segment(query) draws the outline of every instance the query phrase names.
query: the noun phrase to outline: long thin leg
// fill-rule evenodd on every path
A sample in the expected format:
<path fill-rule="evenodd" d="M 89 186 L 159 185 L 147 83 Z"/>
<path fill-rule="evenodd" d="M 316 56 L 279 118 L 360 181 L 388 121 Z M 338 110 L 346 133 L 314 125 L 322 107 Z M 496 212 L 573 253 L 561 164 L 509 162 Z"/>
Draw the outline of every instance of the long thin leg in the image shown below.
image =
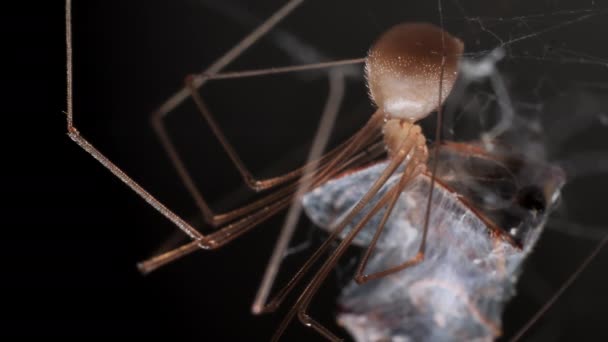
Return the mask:
<path fill-rule="evenodd" d="M 265 208 L 261 211 L 241 219 L 235 223 L 227 226 L 209 235 L 208 240 L 213 242 L 212 248 L 216 248 L 232 240 L 245 232 L 255 225 L 266 219 L 268 216 L 273 215 L 278 211 L 282 209 L 284 205 L 289 203 L 292 199 L 291 196 L 281 200 L 274 204 Z M 324 182 L 336 172 L 328 171 L 331 173 L 325 174 L 321 173 L 316 175 L 317 179 L 310 182 L 311 188 Z M 375 194 L 394 171 L 394 168 L 386 177 L 383 181 L 381 176 L 372 188 L 373 193 L 369 195 L 369 199 L 365 200 L 366 203 Z M 357 149 L 361 146 L 357 146 L 363 141 L 357 141 L 353 144 Z M 366 126 L 368 131 L 375 128 L 372 126 Z M 358 210 L 361 210 L 365 204 L 363 202 Z M 397 160 L 403 161 L 404 158 L 398 158 Z M 395 169 L 400 164 L 395 164 Z M 361 202 L 367 197 L 365 195 Z M 343 225 L 346 226 L 347 222 Z M 344 150 L 349 150 L 348 148 Z"/>
<path fill-rule="evenodd" d="M 332 243 L 351 222 L 354 218 L 372 199 L 386 182 L 389 178 L 404 161 L 408 153 L 404 149 L 396 154 L 382 173 L 362 198 L 357 203 L 340 223 L 334 229 L 327 239 L 324 242 L 315 252 L 296 273 L 292 278 L 259 312 L 270 312 L 276 310 L 285 298 L 323 253 L 325 253 Z"/>
<path fill-rule="evenodd" d="M 357 283 L 361 284 L 373 279 L 376 279 L 392 273 L 393 268 L 369 274 L 363 274 L 372 253 L 375 249 L 377 242 L 385 227 L 385 224 L 397 201 L 402 192 L 396 192 L 389 203 L 388 208 L 383 217 L 370 243 L 358 265 L 354 278 Z M 425 165 L 422 164 L 407 168 L 401 178 L 399 184 L 399 189 L 405 189 L 413 179 L 423 172 L 424 166 Z M 403 263 L 404 268 L 411 266 L 419 262 L 417 254 L 415 257 Z"/>
<path fill-rule="evenodd" d="M 374 215 L 388 203 L 391 198 L 398 197 L 403 188 L 399 184 L 386 194 L 368 214 L 349 234 L 339 245 L 332 255 L 326 262 L 321 270 L 316 274 L 292 308 L 273 337 L 273 341 L 277 341 L 280 337 L 293 317 L 297 314 L 299 319 L 304 325 L 312 328 L 329 340 L 334 341 L 342 341 L 337 336 L 307 314 L 308 307 L 314 295 L 318 290 L 320 286 L 357 235 Z M 390 208 L 388 208 L 383 217 L 383 222 L 390 214 Z"/>
<path fill-rule="evenodd" d="M 282 261 L 295 230 L 303 208 L 300 200 L 292 202 L 287 214 L 282 228 L 265 271 L 265 273 L 252 305 L 252 312 L 255 313 L 261 309 L 266 301 L 274 282 Z M 307 160 L 308 165 L 304 167 L 303 174 L 313 173 L 315 165 L 310 163 L 319 158 L 322 154 L 326 146 L 338 113 L 340 105 L 342 101 L 345 89 L 344 76 L 342 72 L 338 71 L 334 71 L 329 74 L 330 87 L 327 101 L 311 148 Z M 311 186 L 310 182 L 303 181 L 298 187 L 295 198 L 300 198 Z"/>
<path fill-rule="evenodd" d="M 171 161 L 177 172 L 179 177 L 192 197 L 207 223 L 215 227 L 222 225 L 238 217 L 246 214 L 260 208 L 263 204 L 250 205 L 224 213 L 218 214 L 213 211 L 198 189 L 183 162 L 164 127 L 160 116 L 154 115 L 152 121 L 153 127 L 164 149 Z M 247 176 L 249 173 L 232 147 L 228 142 L 208 111 L 203 101 L 194 89 L 194 87 L 191 83 L 189 88 L 192 92 L 192 97 L 200 112 L 206 119 L 227 153 L 233 161 L 246 183 L 251 181 L 252 177 Z M 305 166 L 281 176 L 261 181 L 255 180 L 256 183 L 263 184 L 255 190 L 263 190 L 286 182 L 301 176 L 305 168 L 314 168 L 314 166 L 321 165 L 332 159 L 350 143 L 358 137 L 356 135 L 335 149 L 319 159 L 312 162 Z"/>
<path fill-rule="evenodd" d="M 503 229 L 498 226 L 490 219 L 480 210 L 475 206 L 465 197 L 456 195 L 456 199 L 460 202 L 470 211 L 474 213 L 476 217 L 482 221 L 489 230 L 492 238 L 498 238 L 516 248 L 522 249 L 521 244 L 517 241 Z M 458 193 L 450 186 L 439 179 L 436 179 L 436 183 L 446 190 L 454 194 Z M 428 178 L 432 176 L 427 173 Z"/>
<path fill-rule="evenodd" d="M 65 5 L 66 45 L 66 55 L 67 109 L 66 116 L 68 136 L 82 148 L 99 162 L 136 193 L 190 237 L 194 239 L 200 239 L 203 235 L 156 199 L 137 183 L 107 158 L 81 135 L 74 125 L 73 116 L 73 62 L 72 31 L 71 0 L 66 0 Z"/>
<path fill-rule="evenodd" d="M 247 216 L 235 222 L 223 227 L 215 232 L 192 241 L 160 255 L 151 258 L 142 262 L 138 263 L 139 270 L 144 273 L 148 273 L 166 264 L 176 260 L 191 253 L 201 249 L 218 249 L 242 235 L 289 205 L 292 200 L 292 197 L 286 197 L 266 207 L 262 210 Z"/>
<path fill-rule="evenodd" d="M 300 176 L 305 168 L 315 168 L 320 161 L 314 160 L 302 167 L 295 170 L 279 176 L 261 180 L 255 178 L 240 158 L 233 146 L 229 142 L 210 112 L 197 90 L 193 86 L 191 78 L 187 78 L 187 85 L 191 91 L 191 95 L 194 102 L 199 111 L 211 128 L 214 134 L 221 144 L 226 153 L 236 167 L 242 178 L 247 186 L 256 192 L 268 189 L 284 183 Z"/>
<path fill-rule="evenodd" d="M 174 249 L 155 256 L 137 264 L 142 273 L 148 273 L 164 265 L 200 249 L 200 247 L 196 241 L 191 241 Z M 363 151 L 353 158 L 345 163 L 342 169 L 353 167 L 364 164 L 375 159 L 385 152 L 383 143 L 376 143 L 367 150 Z"/>
<path fill-rule="evenodd" d="M 217 231 L 196 241 L 191 242 L 172 250 L 137 264 L 142 272 L 147 273 L 169 262 L 196 251 L 198 246 L 209 249 L 213 249 L 218 248 L 228 242 L 241 235 L 253 227 L 284 208 L 290 203 L 294 189 L 290 186 L 268 196 L 269 197 L 274 196 L 272 201 L 277 200 L 270 205 L 268 200 L 261 199 L 265 205 L 257 212 L 244 217 L 237 221 L 221 228 Z M 376 131 L 377 123 L 381 118 L 380 114 L 375 114 L 370 120 L 368 124 L 358 133 L 358 137 L 336 156 L 331 165 L 336 164 L 337 167 L 325 173 L 314 174 L 310 186 L 312 188 L 326 181 L 342 170 L 339 164 L 344 164 L 352 153 L 355 153 L 373 140 Z M 277 193 L 282 194 L 282 196 L 276 196 Z M 287 188 L 288 193 L 283 194 Z"/>
<path fill-rule="evenodd" d="M 245 183 L 254 191 L 258 191 L 265 190 L 300 176 L 305 168 L 313 168 L 317 158 L 310 159 L 308 164 L 296 170 L 287 173 L 283 175 L 262 180 L 255 178 L 242 161 L 219 127 L 197 90 L 193 82 L 195 76 L 187 77 L 186 86 L 190 91 L 193 99 L 200 113 L 208 124 L 225 151 L 236 167 Z M 220 79 L 240 78 L 274 74 L 286 73 L 305 70 L 315 70 L 317 69 L 363 62 L 363 58 L 355 59 L 287 67 L 225 73 L 223 74 L 209 75 L 207 80 Z M 333 102 L 342 102 L 334 99 L 335 94 L 340 93 L 339 97 L 341 98 L 343 91 L 337 91 L 337 89 L 343 88 L 343 76 L 337 72 L 329 72 L 329 84 L 330 88 L 328 98 L 326 104 Z"/>
<path fill-rule="evenodd" d="M 443 110 L 442 103 L 443 81 L 445 70 L 446 61 L 445 38 L 444 30 L 441 31 L 442 45 L 442 55 L 441 66 L 439 76 L 437 106 L 437 118 L 435 136 L 437 146 L 434 150 L 434 154 L 429 193 L 425 213 L 423 232 L 417 257 L 421 262 L 424 258 L 424 254 L 426 246 L 426 239 L 428 232 L 432 200 L 434 191 L 437 169 L 439 162 L 439 153 L 441 145 L 443 123 L 442 118 Z M 440 26 L 443 27 L 443 16 L 441 0 L 438 0 L 438 7 Z"/>
<path fill-rule="evenodd" d="M 386 193 L 353 229 L 348 235 L 347 238 L 351 241 L 342 240 L 338 248 L 330 257 L 321 269 L 315 276 L 298 299 L 292 308 L 285 317 L 283 321 L 273 336 L 272 341 L 278 341 L 293 318 L 298 311 L 301 305 L 305 301 L 309 291 L 314 287 L 318 279 L 325 279 L 324 271 L 332 260 L 333 257 L 338 253 L 342 254 L 342 247 L 347 246 L 348 247 L 354 238 L 354 237 L 369 221 L 390 199 L 396 188 L 396 187 Z M 304 325 L 311 327 L 313 327 L 330 340 L 340 340 L 326 329 L 319 324 L 315 322 L 307 316 L 300 316 Z M 329 239 L 324 243 L 328 243 Z"/>
<path fill-rule="evenodd" d="M 338 260 L 350 245 L 358 233 L 362 230 L 372 217 L 388 203 L 395 194 L 401 192 L 402 188 L 397 184 L 385 194 L 352 230 L 348 234 L 340 243 L 336 249 L 313 278 L 298 299 L 292 308 L 288 313 L 274 335 L 272 341 L 278 341 L 292 319 L 297 314 L 302 323 L 307 326 L 313 328 L 327 338 L 333 341 L 339 341 L 339 339 L 327 329 L 311 318 L 305 312 L 312 296 L 318 289 Z"/>
<path fill-rule="evenodd" d="M 142 273 L 148 273 L 154 271 L 160 267 L 198 250 L 201 250 L 198 241 L 194 240 L 169 251 L 162 253 L 142 262 L 138 263 L 138 267 Z M 375 144 L 369 152 L 359 155 L 352 161 L 346 163 L 345 168 L 351 166 L 361 165 L 371 159 L 372 160 L 384 152 L 384 148 L 383 144 Z M 262 312 L 262 307 L 255 312 L 257 314 Z"/>
<path fill-rule="evenodd" d="M 190 193 L 196 194 L 197 201 L 200 205 L 200 207 L 205 209 L 203 217 L 205 221 L 212 226 L 216 227 L 222 225 L 258 210 L 279 199 L 289 195 L 295 192 L 299 184 L 313 176 L 312 174 L 309 174 L 297 181 L 267 195 L 257 200 L 238 208 L 219 214 L 214 213 L 198 190 Z M 319 172 L 328 168 L 327 162 L 330 160 L 322 161 L 325 165 L 323 165 L 319 168 Z"/>
<path fill-rule="evenodd" d="M 238 78 L 317 69 L 343 65 L 362 63 L 364 58 L 277 68 L 263 69 L 248 71 L 233 72 L 222 74 L 213 74 L 220 70 L 219 61 L 215 63 L 201 75 L 193 75 L 187 78 L 186 86 L 163 104 L 151 117 L 151 124 L 160 142 L 176 170 L 179 177 L 203 214 L 206 221 L 213 226 L 218 226 L 228 221 L 220 218 L 224 215 L 215 215 L 199 191 L 172 142 L 165 128 L 163 119 L 178 105 L 184 100 L 186 90 L 193 99 L 198 108 L 201 115 L 211 127 L 213 133 L 237 168 L 246 185 L 256 191 L 267 189 L 293 179 L 301 175 L 305 166 L 281 176 L 260 180 L 256 179 L 246 167 L 234 149 L 224 135 L 200 97 L 197 89 L 210 80 L 215 79 Z M 323 158 L 329 158 L 340 149 L 342 145 Z M 330 96 L 332 91 L 333 84 L 330 79 Z M 249 43 L 244 49 L 253 43 Z M 226 60 L 224 65 L 230 62 Z M 329 95 L 328 101 L 332 100 Z M 321 162 L 326 159 L 316 161 Z"/>
<path fill-rule="evenodd" d="M 247 206 L 236 210 L 221 214 L 214 213 L 197 188 L 193 180 L 182 161 L 164 127 L 160 116 L 155 115 L 152 123 L 161 143 L 175 168 L 179 176 L 201 211 L 206 222 L 216 227 L 225 223 L 237 217 L 257 209 L 262 206 Z M 189 82 L 189 88 L 192 93 L 192 97 L 201 114 L 212 128 L 212 130 L 236 166 L 245 181 L 250 183 L 253 178 L 248 176 L 249 172 L 244 165 L 215 122 L 197 91 L 195 91 L 194 86 L 191 79 Z M 356 135 L 335 149 L 319 160 L 310 163 L 301 168 L 281 176 L 262 181 L 254 181 L 259 184 L 257 191 L 275 186 L 300 176 L 305 168 L 313 168 L 313 165 L 321 164 L 333 158 L 338 155 L 354 140 L 360 135 Z M 333 164 L 328 165 L 327 169 L 331 169 L 338 163 L 340 159 L 334 159 Z M 377 123 L 369 123 L 373 126 Z M 333 99 L 329 96 L 328 101 Z M 330 86 L 330 95 L 332 88 Z M 366 131 L 364 129 L 359 132 Z"/>
<path fill-rule="evenodd" d="M 264 211 L 251 215 L 242 219 L 236 224 L 231 224 L 210 235 L 215 240 L 216 238 L 227 239 L 232 239 L 241 234 L 241 232 L 250 228 L 244 225 L 240 226 L 239 222 L 247 222 L 254 218 L 263 217 L 269 213 L 273 214 L 277 211 L 283 208 L 279 206 L 285 201 L 288 204 L 292 197 L 290 197 L 264 209 Z M 366 125 L 362 130 L 361 138 L 355 140 L 335 159 L 331 162 L 339 165 L 351 154 L 360 149 L 373 135 L 369 134 L 374 132 L 376 127 L 374 123 L 377 121 L 380 116 L 377 112 L 370 120 L 371 125 Z M 316 175 L 314 180 L 310 181 L 309 187 L 299 190 L 303 193 L 308 189 L 320 185 L 332 177 L 336 172 L 331 163 L 327 170 Z M 382 177 L 380 177 L 373 187 L 374 194 L 369 195 L 370 199 L 380 188 L 386 180 L 382 181 Z M 361 204 L 359 210 L 361 210 L 365 204 Z M 396 163 L 395 168 L 399 165 Z M 336 170 L 340 170 L 339 166 Z M 361 201 L 367 197 L 365 197 Z"/>
<path fill-rule="evenodd" d="M 273 341 L 277 341 L 280 337 L 295 314 L 297 313 L 299 320 L 306 326 L 311 327 L 328 339 L 334 341 L 342 340 L 336 336 L 321 324 L 309 316 L 306 312 L 312 297 L 329 274 L 339 259 L 350 245 L 358 233 L 362 230 L 372 217 L 376 215 L 391 199 L 399 196 L 400 190 L 400 186 L 395 186 L 383 196 L 367 215 L 359 222 L 341 243 L 308 285 L 285 318 L 281 325 L 273 337 Z M 390 214 L 390 208 L 387 209 L 383 217 L 383 222 Z"/>

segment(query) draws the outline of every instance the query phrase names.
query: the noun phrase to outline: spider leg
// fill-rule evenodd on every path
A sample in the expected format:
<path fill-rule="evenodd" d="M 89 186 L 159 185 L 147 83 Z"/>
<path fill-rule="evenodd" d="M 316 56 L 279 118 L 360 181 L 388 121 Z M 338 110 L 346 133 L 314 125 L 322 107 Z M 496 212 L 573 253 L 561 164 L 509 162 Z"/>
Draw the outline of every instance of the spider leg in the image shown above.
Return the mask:
<path fill-rule="evenodd" d="M 385 194 L 379 200 L 365 216 L 355 226 L 339 244 L 335 251 L 329 257 L 304 290 L 275 333 L 273 341 L 278 340 L 297 312 L 300 321 L 305 325 L 311 327 L 329 339 L 335 341 L 340 340 L 328 330 L 308 316 L 306 312 L 308 305 L 322 283 L 357 235 L 365 226 L 373 216 L 389 202 L 395 193 L 402 190 L 401 184 L 393 187 Z M 389 178 L 406 159 L 414 146 L 416 139 L 405 138 L 399 149 L 394 155 L 388 165 L 366 193 L 332 232 L 325 241 L 300 269 L 282 290 L 263 308 L 264 312 L 275 310 L 321 255 L 330 247 L 331 243 L 335 240 L 354 218 L 374 197 Z"/>
<path fill-rule="evenodd" d="M 357 283 L 362 284 L 373 279 L 377 279 L 414 265 L 419 262 L 418 253 L 415 257 L 408 260 L 394 268 L 384 270 L 369 274 L 364 274 L 365 269 L 372 253 L 375 249 L 379 238 L 385 227 L 386 222 L 396 203 L 402 192 L 396 192 L 389 203 L 388 208 L 375 232 L 371 241 L 357 267 L 354 278 Z M 401 178 L 399 184 L 399 189 L 405 189 L 413 179 L 423 172 L 424 165 L 420 164 L 418 165 L 411 163 L 406 169 Z"/>
<path fill-rule="evenodd" d="M 192 241 L 169 251 L 139 263 L 138 267 L 142 272 L 148 273 L 159 267 L 202 248 L 207 249 L 215 249 L 220 247 L 240 236 L 258 224 L 275 214 L 289 205 L 293 199 L 294 193 L 298 187 L 298 183 L 294 183 L 271 194 L 245 207 L 234 210 L 232 219 L 237 220 L 228 224 L 208 235 L 200 235 Z M 325 167 L 314 173 L 307 175 L 309 183 L 306 189 L 314 188 L 328 180 L 341 171 L 345 165 L 350 165 L 352 155 L 365 149 L 375 139 L 377 124 L 381 119 L 381 115 L 374 115 L 370 120 L 356 135 L 355 139 L 349 142 L 345 148 Z M 260 210 L 254 211 L 253 207 Z"/>
<path fill-rule="evenodd" d="M 257 192 L 273 188 L 303 176 L 305 170 L 313 170 L 331 160 L 349 145 L 349 143 L 358 137 L 353 137 L 323 156 L 315 158 L 305 165 L 297 169 L 282 175 L 262 180 L 256 179 L 247 168 L 225 136 L 193 84 L 194 77 L 187 77 L 186 87 L 191 93 L 191 97 L 201 115 L 211 128 L 214 135 L 220 142 L 223 148 L 236 167 L 245 183 L 248 187 Z M 169 135 L 164 126 L 163 116 L 157 111 L 152 117 L 151 122 L 161 144 L 174 167 L 180 179 L 195 202 L 202 214 L 205 222 L 215 227 L 221 226 L 239 216 L 260 208 L 260 205 L 248 206 L 224 213 L 215 213 L 198 189 L 192 177 L 183 162 Z M 327 104 L 341 103 L 343 92 L 336 89 L 343 89 L 343 80 L 340 76 L 336 82 L 336 77 L 330 77 L 330 89 Z M 328 125 L 333 127 L 333 119 Z"/>

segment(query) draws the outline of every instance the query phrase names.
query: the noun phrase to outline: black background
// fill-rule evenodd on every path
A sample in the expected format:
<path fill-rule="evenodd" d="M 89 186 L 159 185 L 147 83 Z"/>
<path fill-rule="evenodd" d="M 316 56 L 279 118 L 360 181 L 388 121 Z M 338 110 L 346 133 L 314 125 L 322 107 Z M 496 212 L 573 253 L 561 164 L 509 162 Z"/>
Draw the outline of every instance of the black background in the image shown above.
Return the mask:
<path fill-rule="evenodd" d="M 267 340 L 285 312 L 256 318 L 248 311 L 282 220 L 278 217 L 218 252 L 195 254 L 144 278 L 134 264 L 148 256 L 176 229 L 68 138 L 65 129 L 64 27 L 63 8 L 59 1 L 6 10 L 4 55 L 9 57 L 4 70 L 4 198 L 2 246 L 2 313 L 0 334 L 11 336 L 116 337 L 120 336 L 163 337 L 173 340 Z M 86 2 L 74 4 L 75 124 L 87 138 L 138 181 L 184 217 L 193 218 L 197 214 L 148 126 L 148 114 L 182 84 L 184 76 L 207 66 L 280 5 L 281 1 L 270 1 L 247 10 L 254 15 L 253 23 L 230 19 L 192 0 L 176 5 L 170 2 Z M 257 176 L 274 175 L 301 163 L 314 130 L 327 86 L 323 77 L 313 75 L 308 79 L 289 77 L 260 81 L 217 82 L 203 92 L 238 151 Z M 404 12 L 401 1 L 372 6 L 362 1 L 330 4 L 311 0 L 282 26 L 333 59 L 361 57 L 375 37 L 390 25 L 407 19 L 438 21 L 436 3 L 416 4 Z M 510 302 L 505 317 L 505 336 L 513 334 L 560 285 L 598 241 L 547 231 L 530 261 L 519 287 L 522 295 Z M 531 334 L 530 340 L 565 340 L 606 337 L 606 252 L 602 253 Z M 200 187 L 213 203 L 220 203 L 219 210 L 239 203 L 229 193 L 240 190 L 238 174 L 196 117 L 188 117 L 186 108 L 168 127 L 182 144 Z M 565 217 L 586 226 L 604 227 L 608 219 L 603 203 L 608 187 L 602 173 L 571 183 L 564 189 Z M 349 95 L 334 140 L 339 141 L 354 131 L 372 110 L 361 80 L 348 82 Z M 596 5 L 533 1 L 510 4 L 499 2 L 492 9 L 483 3 L 464 2 L 466 8 L 474 8 L 486 15 L 512 17 L 522 13 L 539 13 L 566 8 L 602 8 L 601 0 Z M 564 144 L 551 154 L 556 160 L 577 152 L 606 151 L 606 128 L 596 119 Z M 282 54 L 271 40 L 265 40 L 228 69 L 238 70 L 299 63 Z M 577 43 L 599 57 L 608 55 L 599 45 L 607 25 L 594 24 L 567 29 L 556 45 L 572 43 L 572 36 L 579 37 Z M 343 335 L 347 334 L 332 323 L 340 280 L 332 278 L 314 302 L 312 314 Z M 606 80 L 605 66 L 576 67 L 557 63 L 556 68 L 565 80 L 575 78 L 600 83 Z M 319 337 L 294 323 L 285 340 L 311 340 Z M 451 1 L 445 10 L 447 18 L 462 17 Z M 291 271 L 305 258 L 305 254 L 290 261 Z M 477 49 L 497 44 L 489 40 L 481 42 Z M 537 47 L 549 39 L 531 41 Z M 566 87 L 561 79 L 555 87 Z"/>

